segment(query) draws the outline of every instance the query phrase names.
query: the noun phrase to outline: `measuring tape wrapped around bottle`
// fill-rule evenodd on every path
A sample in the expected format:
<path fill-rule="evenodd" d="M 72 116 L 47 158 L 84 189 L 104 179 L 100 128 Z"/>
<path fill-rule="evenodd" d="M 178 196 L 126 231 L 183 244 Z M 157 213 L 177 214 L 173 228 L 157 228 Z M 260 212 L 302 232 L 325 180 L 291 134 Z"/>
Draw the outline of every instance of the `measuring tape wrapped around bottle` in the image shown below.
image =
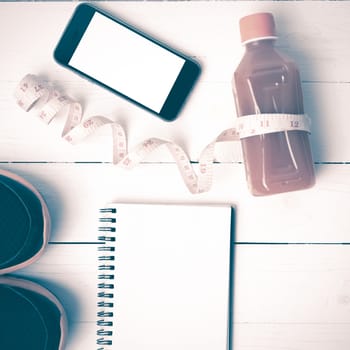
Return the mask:
<path fill-rule="evenodd" d="M 110 125 L 112 130 L 113 144 L 113 163 L 130 169 L 140 163 L 146 156 L 159 147 L 164 146 L 170 151 L 177 165 L 184 182 L 191 193 L 195 194 L 209 191 L 213 181 L 213 167 L 215 148 L 215 143 L 238 141 L 243 138 L 281 131 L 299 130 L 310 132 L 310 120 L 305 114 L 261 114 L 249 115 L 237 118 L 235 127 L 225 130 L 203 149 L 199 158 L 199 173 L 195 171 L 185 151 L 174 142 L 157 138 L 149 138 L 140 143 L 132 150 L 128 152 L 126 135 L 122 125 L 102 116 L 91 117 L 84 120 L 81 104 L 60 92 L 51 85 L 34 75 L 28 74 L 19 83 L 15 91 L 15 97 L 19 106 L 27 112 L 41 99 L 44 103 L 39 112 L 39 118 L 48 125 L 59 111 L 67 107 L 67 118 L 62 133 L 62 137 L 73 145 L 78 143 L 104 125 Z"/>

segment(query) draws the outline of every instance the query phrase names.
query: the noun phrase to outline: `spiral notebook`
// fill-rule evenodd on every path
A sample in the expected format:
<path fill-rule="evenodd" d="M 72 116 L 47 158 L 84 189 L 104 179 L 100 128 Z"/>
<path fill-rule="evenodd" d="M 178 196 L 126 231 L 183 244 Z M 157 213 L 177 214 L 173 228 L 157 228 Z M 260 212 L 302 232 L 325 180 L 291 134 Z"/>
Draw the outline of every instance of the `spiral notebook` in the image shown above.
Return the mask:
<path fill-rule="evenodd" d="M 230 334 L 232 291 L 232 265 L 233 208 L 224 206 L 177 205 L 154 204 L 112 204 L 100 210 L 98 259 L 97 350 L 113 349 L 124 350 L 226 350 L 231 348 L 231 338 Z"/>

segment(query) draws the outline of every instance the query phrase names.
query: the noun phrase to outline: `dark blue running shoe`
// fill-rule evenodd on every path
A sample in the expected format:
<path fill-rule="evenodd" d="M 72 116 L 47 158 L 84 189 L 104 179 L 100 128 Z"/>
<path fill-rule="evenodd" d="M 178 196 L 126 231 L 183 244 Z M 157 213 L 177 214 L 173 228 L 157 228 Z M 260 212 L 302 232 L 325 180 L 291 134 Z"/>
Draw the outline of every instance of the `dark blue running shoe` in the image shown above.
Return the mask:
<path fill-rule="evenodd" d="M 50 229 L 50 219 L 48 209 L 40 193 L 29 183 L 22 178 L 12 173 L 6 171 L 0 170 L 0 274 L 8 273 L 24 267 L 30 264 L 40 257 L 47 243 Z"/>
<path fill-rule="evenodd" d="M 66 336 L 66 317 L 63 307 L 54 295 L 46 289 L 36 283 L 23 279 L 6 276 L 0 276 L 0 349 L 7 350 L 63 350 Z"/>

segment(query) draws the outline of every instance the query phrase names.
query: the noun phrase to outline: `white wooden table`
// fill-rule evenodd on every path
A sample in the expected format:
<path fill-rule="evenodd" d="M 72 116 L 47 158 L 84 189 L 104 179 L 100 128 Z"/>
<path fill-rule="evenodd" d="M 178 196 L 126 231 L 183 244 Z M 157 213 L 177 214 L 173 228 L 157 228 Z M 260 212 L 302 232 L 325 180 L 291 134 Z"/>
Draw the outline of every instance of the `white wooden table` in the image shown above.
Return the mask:
<path fill-rule="evenodd" d="M 53 223 L 51 241 L 44 256 L 32 266 L 17 273 L 40 282 L 52 290 L 61 300 L 67 311 L 70 327 L 67 350 L 95 350 L 95 287 L 96 213 L 99 206 L 109 201 L 187 203 L 226 203 L 236 207 L 236 229 L 234 289 L 234 350 L 348 350 L 350 346 L 350 143 L 349 130 L 350 70 L 349 21 L 350 1 L 316 2 L 235 2 L 156 2 L 99 2 L 100 6 L 197 59 L 202 65 L 203 73 L 179 119 L 172 123 L 166 123 L 121 99 L 85 81 L 60 67 L 53 61 L 52 52 L 63 29 L 77 3 L 71 2 L 44 2 L 0 3 L 0 167 L 23 176 L 40 190 L 48 203 Z M 108 129 L 104 129 L 77 146 L 72 146 L 59 138 L 64 120 L 58 119 L 48 126 L 35 117 L 35 112 L 25 113 L 15 103 L 12 93 L 19 80 L 27 73 L 36 74 L 50 81 L 84 104 L 86 116 L 101 114 L 120 122 L 127 129 L 130 147 L 149 137 L 162 137 L 176 142 L 185 149 L 193 161 L 197 160 L 201 150 L 224 129 L 232 126 L 236 117 L 231 90 L 231 76 L 244 51 L 239 42 L 238 20 L 241 16 L 261 10 L 274 12 L 280 37 L 278 46 L 297 61 L 301 71 L 306 111 L 312 119 L 313 131 L 311 138 L 317 173 L 317 185 L 311 190 L 260 198 L 252 197 L 247 190 L 239 145 L 231 143 L 218 147 L 214 175 L 214 186 L 210 192 L 192 196 L 183 184 L 174 162 L 165 149 L 158 150 L 131 172 L 111 164 L 111 137 Z"/>

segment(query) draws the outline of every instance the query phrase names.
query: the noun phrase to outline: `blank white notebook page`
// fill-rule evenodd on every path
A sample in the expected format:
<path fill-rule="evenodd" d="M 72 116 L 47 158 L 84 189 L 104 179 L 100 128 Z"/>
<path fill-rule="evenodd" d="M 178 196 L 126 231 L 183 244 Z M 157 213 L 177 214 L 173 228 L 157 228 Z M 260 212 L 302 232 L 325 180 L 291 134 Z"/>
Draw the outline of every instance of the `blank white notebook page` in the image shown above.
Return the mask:
<path fill-rule="evenodd" d="M 231 235 L 231 208 L 218 206 L 147 205 L 132 204 L 115 204 L 116 211 L 115 235 L 115 262 L 113 338 L 113 349 L 124 350 L 227 350 L 228 332 L 230 259 Z"/>

